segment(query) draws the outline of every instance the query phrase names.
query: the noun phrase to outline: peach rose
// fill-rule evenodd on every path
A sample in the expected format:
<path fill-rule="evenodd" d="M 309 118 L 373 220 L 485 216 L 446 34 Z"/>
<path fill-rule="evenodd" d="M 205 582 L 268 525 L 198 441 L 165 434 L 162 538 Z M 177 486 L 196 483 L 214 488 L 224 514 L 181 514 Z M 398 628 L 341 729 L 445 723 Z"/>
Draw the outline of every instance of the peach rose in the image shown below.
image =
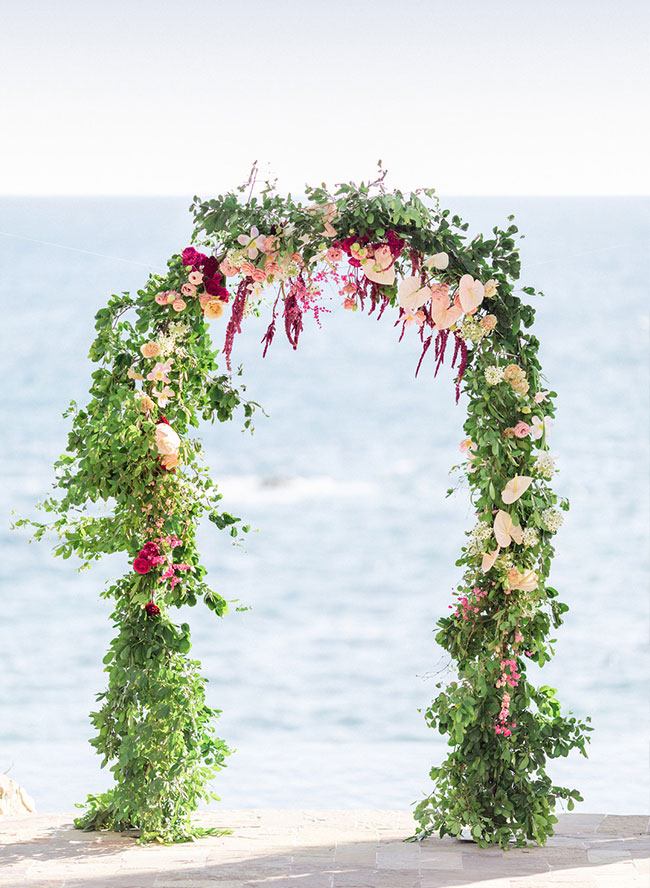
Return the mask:
<path fill-rule="evenodd" d="M 253 277 L 257 267 L 248 261 L 242 261 L 240 268 L 241 274 L 245 276 Z"/>
<path fill-rule="evenodd" d="M 343 305 L 344 309 L 349 310 L 356 310 L 357 308 L 356 300 L 348 297 L 344 299 Z"/>
<path fill-rule="evenodd" d="M 159 294 L 155 297 L 155 302 L 160 305 L 168 305 L 167 293 L 166 291 Z"/>
<path fill-rule="evenodd" d="M 490 313 L 482 318 L 479 324 L 482 329 L 489 332 L 495 328 L 497 323 L 497 320 L 495 316 Z"/>
<path fill-rule="evenodd" d="M 513 389 L 520 395 L 524 395 L 528 393 L 530 386 L 529 382 L 523 377 L 511 383 Z"/>
<path fill-rule="evenodd" d="M 190 284 L 194 285 L 195 287 L 199 285 L 203 282 L 203 273 L 196 271 L 194 271 L 189 274 L 188 279 Z"/>
<path fill-rule="evenodd" d="M 199 297 L 199 301 L 202 308 L 204 308 L 209 302 L 213 300 L 214 297 L 207 293 L 202 293 Z"/>
<path fill-rule="evenodd" d="M 157 357 L 160 353 L 160 347 L 156 342 L 152 341 L 148 341 L 141 346 L 140 350 L 144 358 L 152 358 Z"/>
<path fill-rule="evenodd" d="M 225 259 L 221 262 L 219 267 L 221 271 L 226 277 L 230 277 L 235 276 L 239 273 L 237 268 Z"/>
<path fill-rule="evenodd" d="M 342 250 L 340 248 L 330 247 L 327 251 L 327 259 L 333 263 L 337 263 L 341 261 L 343 254 Z"/>
<path fill-rule="evenodd" d="M 277 261 L 271 259 L 267 259 L 265 263 L 265 271 L 267 275 L 276 275 L 280 273 L 280 267 Z"/>
<path fill-rule="evenodd" d="M 218 299 L 210 299 L 210 301 L 206 303 L 204 310 L 205 317 L 208 319 L 217 319 L 223 315 L 224 309 L 224 304 Z"/>
<path fill-rule="evenodd" d="M 145 395 L 140 399 L 140 407 L 143 412 L 149 412 L 154 409 L 155 405 L 152 399 L 149 396 Z"/>
<path fill-rule="evenodd" d="M 183 284 L 181 288 L 181 292 L 184 296 L 189 297 L 193 296 L 196 292 L 196 288 L 193 284 L 188 282 L 188 283 Z"/>
<path fill-rule="evenodd" d="M 530 434 L 531 428 L 527 423 L 521 421 L 516 424 L 513 430 L 514 435 L 518 438 L 522 439 L 526 437 Z"/>
<path fill-rule="evenodd" d="M 186 305 L 185 301 L 181 298 L 176 298 L 172 304 L 172 307 L 175 311 L 179 312 L 185 309 Z"/>
<path fill-rule="evenodd" d="M 510 364 L 505 368 L 504 375 L 504 379 L 509 382 L 511 382 L 516 379 L 522 376 L 523 372 L 519 366 L 515 364 Z"/>
<path fill-rule="evenodd" d="M 161 457 L 161 462 L 163 466 L 166 470 L 170 470 L 178 466 L 180 462 L 179 453 L 175 453 L 173 454 L 165 455 Z"/>
<path fill-rule="evenodd" d="M 254 268 L 252 275 L 253 280 L 258 283 L 264 282 L 267 276 L 266 271 L 260 268 Z"/>

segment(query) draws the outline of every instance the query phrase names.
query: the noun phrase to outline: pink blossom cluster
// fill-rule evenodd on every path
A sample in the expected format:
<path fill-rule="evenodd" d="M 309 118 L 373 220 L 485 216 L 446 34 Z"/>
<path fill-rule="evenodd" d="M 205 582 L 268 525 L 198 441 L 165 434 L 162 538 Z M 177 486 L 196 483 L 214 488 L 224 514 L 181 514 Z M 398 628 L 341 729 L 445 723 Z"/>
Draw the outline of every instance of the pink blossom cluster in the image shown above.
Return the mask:
<path fill-rule="evenodd" d="M 480 589 L 481 588 L 475 585 L 470 598 L 466 597 L 459 598 L 459 604 L 453 615 L 455 617 L 462 617 L 463 620 L 468 621 L 469 617 L 480 612 L 481 608 L 477 606 L 483 598 L 487 597 L 488 591 Z M 448 607 L 453 608 L 453 604 Z"/>
<path fill-rule="evenodd" d="M 171 563 L 162 575 L 160 581 L 168 579 L 170 580 L 171 589 L 174 589 L 177 584 L 181 582 L 181 578 L 175 574 L 178 571 L 184 571 L 191 570 L 193 566 L 182 563 Z"/>
<path fill-rule="evenodd" d="M 501 709 L 495 725 L 495 733 L 507 737 L 511 736 L 513 730 L 516 726 L 516 722 L 508 722 L 510 715 L 511 694 L 506 690 L 503 694 Z M 503 659 L 501 662 L 501 674 L 500 678 L 496 683 L 496 687 L 499 688 L 507 686 L 513 688 L 518 686 L 520 674 L 517 670 L 516 659 Z"/>
<path fill-rule="evenodd" d="M 516 661 L 512 659 L 501 661 L 501 676 L 500 680 L 496 682 L 496 687 L 503 687 L 507 686 L 514 687 L 518 687 L 518 680 L 521 676 L 517 669 Z"/>
<path fill-rule="evenodd" d="M 508 692 L 504 692 L 501 709 L 496 723 L 494 727 L 497 735 L 501 734 L 506 737 L 511 736 L 513 730 L 516 726 L 516 722 L 508 722 L 510 715 L 510 710 L 511 696 Z"/>

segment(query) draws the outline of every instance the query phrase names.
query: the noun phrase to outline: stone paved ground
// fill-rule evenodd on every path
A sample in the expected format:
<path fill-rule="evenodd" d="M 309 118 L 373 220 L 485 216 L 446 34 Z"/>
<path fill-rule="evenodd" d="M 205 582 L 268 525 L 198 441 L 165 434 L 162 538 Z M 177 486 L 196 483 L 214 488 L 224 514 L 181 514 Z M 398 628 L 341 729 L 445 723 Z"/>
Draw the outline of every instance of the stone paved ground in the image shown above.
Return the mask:
<path fill-rule="evenodd" d="M 30 815 L 0 818 L 0 888 L 196 888 L 420 888 L 605 888 L 650 888 L 648 816 L 561 815 L 557 832 L 545 848 L 480 850 L 473 844 L 447 838 L 404 844 L 414 825 L 409 812 L 377 811 L 292 811 L 250 810 L 202 814 L 202 825 L 231 827 L 235 834 L 172 847 L 138 846 L 133 839 L 108 833 L 82 833 L 72 828 L 70 815 Z"/>

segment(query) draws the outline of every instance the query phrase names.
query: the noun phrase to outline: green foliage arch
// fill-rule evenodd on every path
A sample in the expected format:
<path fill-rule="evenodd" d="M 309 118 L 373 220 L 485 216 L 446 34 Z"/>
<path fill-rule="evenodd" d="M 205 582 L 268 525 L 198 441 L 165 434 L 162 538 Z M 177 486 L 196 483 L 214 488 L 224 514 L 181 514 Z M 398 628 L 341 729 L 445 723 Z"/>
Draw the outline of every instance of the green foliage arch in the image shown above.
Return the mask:
<path fill-rule="evenodd" d="M 106 553 L 127 552 L 134 568 L 102 593 L 113 601 L 116 635 L 104 660 L 109 683 L 91 717 L 96 733 L 92 743 L 115 776 L 113 789 L 89 798 L 78 827 L 138 830 L 141 841 L 182 841 L 201 834 L 190 818 L 200 801 L 211 798 L 210 783 L 230 752 L 213 730 L 217 711 L 208 707 L 198 662 L 190 659 L 189 625 L 173 623 L 172 609 L 201 600 L 220 618 L 228 611 L 227 599 L 209 586 L 196 546 L 196 528 L 203 515 L 235 539 L 249 528 L 222 508 L 220 492 L 203 464 L 201 443 L 192 433 L 201 420 L 229 421 L 239 412 L 249 428 L 255 408 L 230 366 L 236 337 L 249 315 L 269 313 L 264 354 L 280 325 L 296 349 L 305 316 L 322 310 L 327 287 L 340 293 L 345 308 L 393 318 L 398 334 L 419 337 L 423 351 L 416 371 L 435 373 L 446 357 L 456 369 L 456 388 L 467 398 L 463 474 L 477 515 L 457 562 L 462 571 L 451 613 L 438 621 L 437 641 L 450 655 L 453 674 L 424 714 L 428 724 L 449 738 L 447 759 L 431 769 L 433 788 L 415 807 L 416 838 L 436 833 L 457 836 L 467 827 L 479 845 L 544 842 L 553 829 L 557 799 L 580 800 L 577 790 L 554 785 L 546 771 L 547 760 L 577 748 L 584 754 L 590 725 L 562 713 L 553 688 L 532 686 L 526 674 L 529 661 L 542 665 L 553 655 L 549 639 L 567 609 L 548 582 L 555 534 L 567 505 L 549 485 L 555 471 L 547 440 L 556 394 L 544 385 L 532 326 L 535 312 L 521 297 L 536 295 L 532 287 L 518 288 L 520 267 L 515 224 L 469 240 L 466 223 L 441 208 L 431 189 L 407 194 L 385 190 L 383 171 L 375 182 L 306 189 L 306 203 L 279 195 L 269 182 L 253 197 L 254 180 L 212 201 L 194 200 L 194 244 L 171 258 L 165 275 L 152 275 L 140 292 L 112 296 L 96 316 L 97 335 L 89 353 L 96 367 L 86 407 L 70 406 L 72 421 L 67 450 L 57 464 L 56 493 L 41 505 L 50 517 L 45 523 L 31 522 L 39 539 L 48 530 L 58 534 L 55 554 L 90 562 Z M 215 351 L 209 333 L 210 323 L 225 326 L 223 350 Z"/>

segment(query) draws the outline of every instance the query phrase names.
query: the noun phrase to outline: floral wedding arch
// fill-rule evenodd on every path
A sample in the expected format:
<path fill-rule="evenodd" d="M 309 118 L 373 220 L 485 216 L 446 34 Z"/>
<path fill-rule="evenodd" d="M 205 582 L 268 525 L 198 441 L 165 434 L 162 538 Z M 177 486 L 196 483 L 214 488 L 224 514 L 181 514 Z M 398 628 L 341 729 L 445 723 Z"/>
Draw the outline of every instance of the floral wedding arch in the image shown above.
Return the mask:
<path fill-rule="evenodd" d="M 89 353 L 96 365 L 86 408 L 71 404 L 72 424 L 66 453 L 58 460 L 56 485 L 62 493 L 41 505 L 55 520 L 34 526 L 37 539 L 50 529 L 60 536 L 55 552 L 65 558 L 76 552 L 86 563 L 107 553 L 127 552 L 133 568 L 102 593 L 116 603 L 113 617 L 117 633 L 104 660 L 110 679 L 91 718 L 97 734 L 91 742 L 114 774 L 114 788 L 88 799 L 80 828 L 138 829 L 142 841 L 180 841 L 203 833 L 190 819 L 199 802 L 214 796 L 208 786 L 230 751 L 213 731 L 217 711 L 207 706 L 198 662 L 190 659 L 189 625 L 172 623 L 170 609 L 202 601 L 220 617 L 227 612 L 227 601 L 208 585 L 196 546 L 196 528 L 202 515 L 235 537 L 249 528 L 221 508 L 219 491 L 201 461 L 201 444 L 190 433 L 201 419 L 227 421 L 240 409 L 247 428 L 257 405 L 245 399 L 230 371 L 235 338 L 248 316 L 271 312 L 262 347 L 265 355 L 280 324 L 296 349 L 306 314 L 319 315 L 326 286 L 340 292 L 344 308 L 392 318 L 399 336 L 418 336 L 422 353 L 415 372 L 436 372 L 447 357 L 455 369 L 456 394 L 467 396 L 463 469 L 477 517 L 457 563 L 463 570 L 450 614 L 439 619 L 437 641 L 451 656 L 454 675 L 425 712 L 427 723 L 449 737 L 447 760 L 432 768 L 433 789 L 415 808 L 417 839 L 436 832 L 456 836 L 467 827 L 479 845 L 542 842 L 552 833 L 556 799 L 581 800 L 578 791 L 554 785 L 545 770 L 546 759 L 585 749 L 589 724 L 562 715 L 553 688 L 528 683 L 527 662 L 543 665 L 553 655 L 548 636 L 567 609 L 548 582 L 554 538 L 567 505 L 548 486 L 556 468 L 547 443 L 556 393 L 544 388 L 532 327 L 534 311 L 518 294 L 534 295 L 533 287 L 514 288 L 520 272 L 515 225 L 467 240 L 467 224 L 439 207 L 433 191 L 386 192 L 383 171 L 374 183 L 306 188 L 307 204 L 280 196 L 269 183 L 252 197 L 254 180 L 213 201 L 194 200 L 194 244 L 169 260 L 166 275 L 152 275 L 139 293 L 115 295 L 96 315 L 97 336 Z M 208 330 L 225 326 L 222 354 L 213 350 Z"/>

